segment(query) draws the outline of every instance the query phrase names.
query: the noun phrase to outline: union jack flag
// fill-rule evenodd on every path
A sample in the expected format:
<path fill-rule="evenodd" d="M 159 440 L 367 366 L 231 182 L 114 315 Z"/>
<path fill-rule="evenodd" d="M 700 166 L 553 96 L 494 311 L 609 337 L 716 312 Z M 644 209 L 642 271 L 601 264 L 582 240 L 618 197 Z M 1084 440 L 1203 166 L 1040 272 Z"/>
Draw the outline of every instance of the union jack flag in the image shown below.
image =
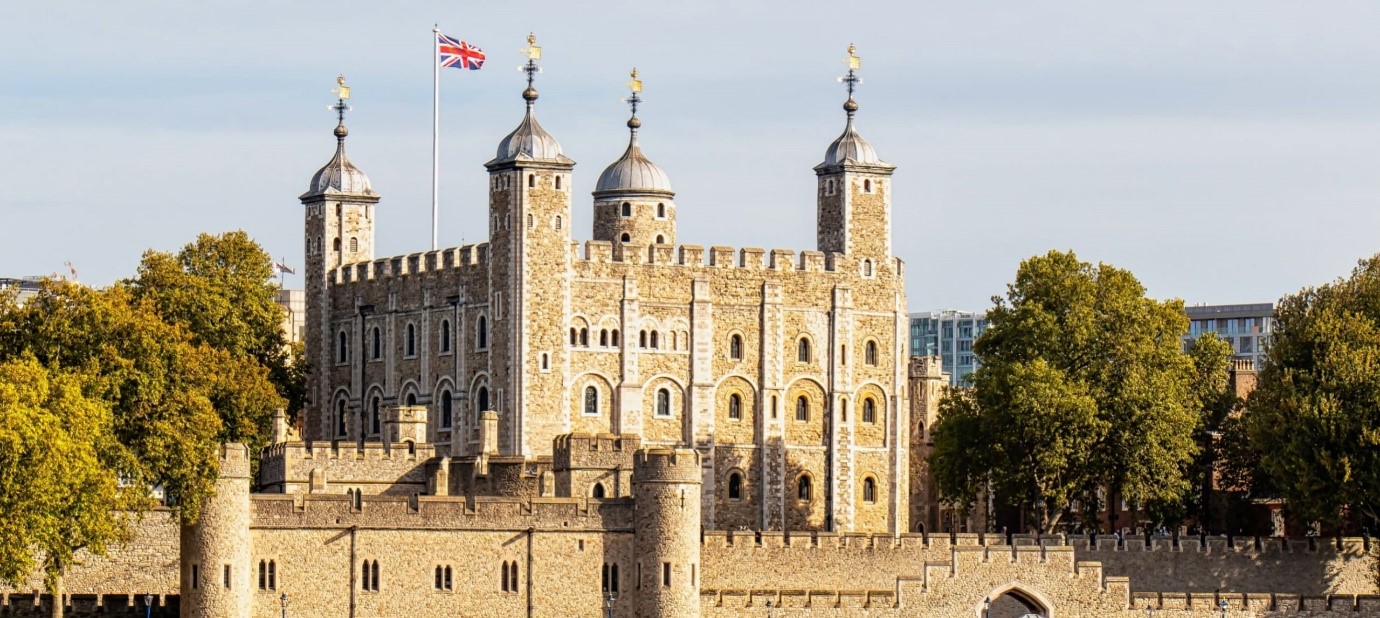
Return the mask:
<path fill-rule="evenodd" d="M 477 70 L 481 68 L 485 59 L 485 55 L 480 48 L 471 45 L 438 32 L 437 37 L 437 45 L 440 66 L 473 70 Z"/>

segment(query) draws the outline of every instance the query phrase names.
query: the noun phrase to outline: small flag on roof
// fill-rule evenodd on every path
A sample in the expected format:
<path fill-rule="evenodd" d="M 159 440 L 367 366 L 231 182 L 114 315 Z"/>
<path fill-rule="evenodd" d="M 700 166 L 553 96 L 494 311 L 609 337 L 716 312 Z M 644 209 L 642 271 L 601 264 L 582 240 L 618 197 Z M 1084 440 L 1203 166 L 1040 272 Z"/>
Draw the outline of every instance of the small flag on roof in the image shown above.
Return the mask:
<path fill-rule="evenodd" d="M 481 68 L 486 57 L 482 50 L 465 42 L 437 32 L 437 48 L 439 56 L 439 65 L 443 67 L 452 67 L 461 69 L 476 70 Z"/>

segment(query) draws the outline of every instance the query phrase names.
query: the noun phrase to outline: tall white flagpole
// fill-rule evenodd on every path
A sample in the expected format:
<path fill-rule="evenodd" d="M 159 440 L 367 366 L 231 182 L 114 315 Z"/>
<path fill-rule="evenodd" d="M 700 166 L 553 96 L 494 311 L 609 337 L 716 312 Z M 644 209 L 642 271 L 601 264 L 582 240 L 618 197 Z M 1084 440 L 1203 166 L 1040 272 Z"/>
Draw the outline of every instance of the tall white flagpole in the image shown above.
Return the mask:
<path fill-rule="evenodd" d="M 438 249 L 439 192 L 439 50 L 439 27 L 437 23 L 433 29 L 433 139 L 433 167 L 432 190 L 432 251 Z"/>

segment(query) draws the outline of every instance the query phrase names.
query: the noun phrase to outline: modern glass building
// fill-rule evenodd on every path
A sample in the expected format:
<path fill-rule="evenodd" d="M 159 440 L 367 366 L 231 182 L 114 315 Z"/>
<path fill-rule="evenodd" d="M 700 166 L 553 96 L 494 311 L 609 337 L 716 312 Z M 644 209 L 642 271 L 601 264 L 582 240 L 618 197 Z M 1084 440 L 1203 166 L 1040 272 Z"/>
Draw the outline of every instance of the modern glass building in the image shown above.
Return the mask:
<path fill-rule="evenodd" d="M 951 386 L 962 384 L 965 377 L 976 368 L 977 362 L 972 351 L 973 342 L 988 327 L 984 314 L 950 309 L 939 311 L 910 314 L 910 355 L 915 356 L 940 356 L 943 370 L 949 374 Z"/>
<path fill-rule="evenodd" d="M 1190 321 L 1189 333 L 1183 337 L 1184 349 L 1188 350 L 1195 339 L 1205 333 L 1213 332 L 1232 345 L 1236 359 L 1250 359 L 1259 368 L 1273 328 L 1273 303 L 1257 303 L 1253 304 L 1187 306 L 1185 309 Z"/>

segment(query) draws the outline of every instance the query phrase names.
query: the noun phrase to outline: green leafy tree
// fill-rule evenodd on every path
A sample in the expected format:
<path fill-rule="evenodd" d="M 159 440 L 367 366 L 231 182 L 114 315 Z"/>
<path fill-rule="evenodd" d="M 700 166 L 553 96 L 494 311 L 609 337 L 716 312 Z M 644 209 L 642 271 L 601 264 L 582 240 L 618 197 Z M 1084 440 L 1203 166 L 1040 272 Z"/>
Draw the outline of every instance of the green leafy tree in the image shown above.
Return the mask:
<path fill-rule="evenodd" d="M 1210 331 L 1195 339 L 1189 353 L 1193 368 L 1193 377 L 1190 385 L 1193 407 L 1198 413 L 1197 424 L 1193 434 L 1199 451 L 1187 473 L 1193 488 L 1192 499 L 1182 503 L 1183 508 L 1177 508 L 1178 504 L 1159 505 L 1166 513 L 1159 518 L 1166 523 L 1178 524 L 1185 516 L 1195 518 L 1203 525 L 1208 525 L 1212 518 L 1211 507 L 1214 501 L 1213 480 L 1223 458 L 1224 435 L 1230 415 L 1239 408 L 1240 401 L 1230 383 L 1230 368 L 1234 351 L 1230 343 Z"/>
<path fill-rule="evenodd" d="M 130 460 L 114 436 L 111 407 L 87 394 L 88 376 L 64 371 L 51 372 L 30 356 L 0 363 L 0 581 L 18 588 L 32 572 L 41 572 L 48 588 L 60 596 L 64 569 L 75 561 L 77 552 L 84 549 L 99 555 L 127 537 L 126 514 L 150 505 L 147 495 L 119 483 L 120 473 L 129 471 Z"/>
<path fill-rule="evenodd" d="M 1380 514 L 1380 382 L 1380 255 L 1361 261 L 1349 277 L 1282 298 L 1275 309 L 1274 329 L 1257 388 L 1250 397 L 1243 423 L 1261 469 L 1286 500 L 1291 511 L 1306 520 L 1340 524 L 1348 513 L 1357 513 L 1374 523 Z"/>
<path fill-rule="evenodd" d="M 194 341 L 234 355 L 247 355 L 267 369 L 270 382 L 285 402 L 290 414 L 295 414 L 305 404 L 305 371 L 301 355 L 288 346 L 282 328 L 284 313 L 276 301 L 278 289 L 273 280 L 275 272 L 272 258 L 242 230 L 216 235 L 202 234 L 175 254 L 153 251 L 144 254 L 136 276 L 129 283 L 137 299 L 150 301 L 164 320 L 183 327 L 192 334 Z M 254 420 L 266 428 L 269 416 Z"/>
<path fill-rule="evenodd" d="M 1031 511 L 1043 532 L 1058 523 L 1064 509 L 1074 500 L 1096 512 L 1102 488 L 1113 505 L 1119 497 L 1133 503 L 1180 501 L 1189 488 L 1184 472 L 1197 450 L 1192 434 L 1197 422 L 1190 391 L 1193 367 L 1179 345 L 1188 324 L 1180 300 L 1160 302 L 1145 297 L 1144 287 L 1126 270 L 1080 262 L 1073 253 L 1055 251 L 1023 261 L 1005 297 L 994 297 L 995 307 L 988 312 L 989 327 L 973 346 L 981 367 L 970 375 L 973 392 L 968 402 L 948 404 L 943 411 L 955 415 L 955 424 L 942 412 L 935 429 L 936 450 L 931 457 L 931 467 L 945 472 L 936 478 L 941 494 L 959 503 L 972 500 L 977 476 L 989 481 L 999 498 Z M 992 452 L 976 459 L 962 450 L 938 447 L 946 432 L 961 430 Z M 981 422 L 963 416 L 977 414 Z"/>

